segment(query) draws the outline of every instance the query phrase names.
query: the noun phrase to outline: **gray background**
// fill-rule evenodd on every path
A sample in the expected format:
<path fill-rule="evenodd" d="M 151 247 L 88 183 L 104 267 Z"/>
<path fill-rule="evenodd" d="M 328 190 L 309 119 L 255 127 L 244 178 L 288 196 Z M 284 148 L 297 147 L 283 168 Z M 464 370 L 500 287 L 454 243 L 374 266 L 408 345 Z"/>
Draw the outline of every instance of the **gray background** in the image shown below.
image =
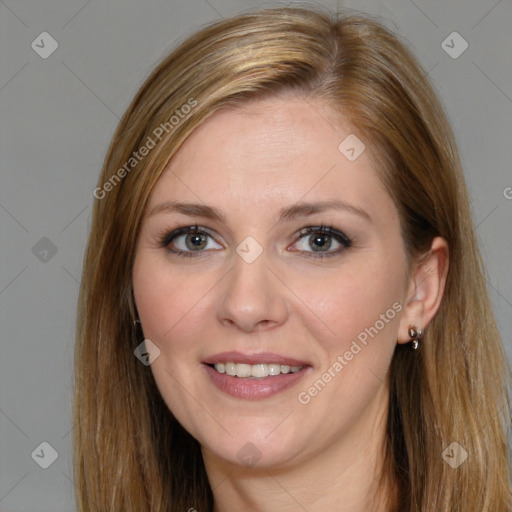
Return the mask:
<path fill-rule="evenodd" d="M 94 188 L 109 141 L 126 106 L 153 66 L 185 36 L 207 23 L 258 6 L 273 6 L 298 3 L 219 0 L 164 1 L 110 0 L 0 0 L 1 33 L 0 115 L 2 170 L 0 197 L 1 246 L 0 273 L 1 338 L 0 379 L 0 512 L 74 510 L 71 458 L 71 391 L 75 312 L 83 253 L 90 224 Z M 389 26 L 405 37 L 431 77 L 448 111 L 461 151 L 480 243 L 488 270 L 488 285 L 508 353 L 512 358 L 512 228 L 512 178 L 510 152 L 512 125 L 512 3 L 508 0 L 424 1 L 420 0 L 321 2 L 325 7 L 350 7 L 386 18 Z M 441 44 L 455 30 L 470 46 L 457 59 L 449 55 Z M 38 36 L 46 30 L 58 43 L 58 49 L 44 60 L 30 45 L 34 40 L 40 52 L 50 50 L 50 40 Z M 37 464 L 51 461 L 48 447 L 37 448 L 45 441 L 58 452 L 58 458 L 45 470 Z M 447 40 L 453 54 L 462 48 L 462 40 Z"/>

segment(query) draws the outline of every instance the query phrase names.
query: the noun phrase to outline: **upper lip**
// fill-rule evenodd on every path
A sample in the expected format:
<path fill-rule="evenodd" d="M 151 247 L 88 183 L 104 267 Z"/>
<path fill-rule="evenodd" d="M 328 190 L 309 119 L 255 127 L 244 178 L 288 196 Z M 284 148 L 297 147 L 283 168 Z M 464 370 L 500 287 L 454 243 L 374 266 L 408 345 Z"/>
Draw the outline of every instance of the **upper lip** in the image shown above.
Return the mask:
<path fill-rule="evenodd" d="M 235 351 L 227 351 L 207 357 L 203 362 L 205 364 L 225 363 L 230 362 L 240 364 L 269 364 L 273 363 L 277 364 L 293 366 L 307 366 L 309 363 L 293 358 L 273 353 L 267 352 L 248 354 Z"/>

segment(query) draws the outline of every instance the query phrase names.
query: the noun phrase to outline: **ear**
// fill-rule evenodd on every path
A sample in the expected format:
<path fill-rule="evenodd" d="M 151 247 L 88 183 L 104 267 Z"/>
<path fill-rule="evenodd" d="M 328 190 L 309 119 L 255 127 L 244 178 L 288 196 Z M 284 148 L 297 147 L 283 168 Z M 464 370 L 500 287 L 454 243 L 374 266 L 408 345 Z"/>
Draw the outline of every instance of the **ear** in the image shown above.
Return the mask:
<path fill-rule="evenodd" d="M 449 263 L 449 251 L 447 242 L 442 237 L 435 237 L 427 254 L 414 265 L 408 283 L 408 287 L 398 333 L 398 343 L 406 343 L 410 342 L 409 327 L 414 326 L 424 331 L 436 313 L 441 303 L 445 286 Z"/>

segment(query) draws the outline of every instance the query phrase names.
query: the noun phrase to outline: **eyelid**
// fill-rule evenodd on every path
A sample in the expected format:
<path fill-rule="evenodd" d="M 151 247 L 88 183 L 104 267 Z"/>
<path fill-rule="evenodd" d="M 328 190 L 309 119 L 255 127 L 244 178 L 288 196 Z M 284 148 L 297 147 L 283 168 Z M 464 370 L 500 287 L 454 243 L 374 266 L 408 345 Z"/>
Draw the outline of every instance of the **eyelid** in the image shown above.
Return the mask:
<path fill-rule="evenodd" d="M 327 225 L 327 226 L 323 224 L 319 225 L 307 226 L 299 230 L 298 234 L 302 236 L 310 234 L 316 234 L 318 233 L 328 235 L 333 237 L 336 239 L 341 239 L 340 243 L 350 245 L 352 241 L 345 233 L 332 227 Z"/>
<path fill-rule="evenodd" d="M 197 225 L 186 225 L 180 226 L 170 230 L 165 230 L 162 235 L 158 237 L 162 246 L 166 246 L 170 244 L 173 239 L 183 234 L 187 234 L 196 232 L 199 233 L 204 233 L 213 238 L 212 232 L 210 229 L 196 224 Z"/>

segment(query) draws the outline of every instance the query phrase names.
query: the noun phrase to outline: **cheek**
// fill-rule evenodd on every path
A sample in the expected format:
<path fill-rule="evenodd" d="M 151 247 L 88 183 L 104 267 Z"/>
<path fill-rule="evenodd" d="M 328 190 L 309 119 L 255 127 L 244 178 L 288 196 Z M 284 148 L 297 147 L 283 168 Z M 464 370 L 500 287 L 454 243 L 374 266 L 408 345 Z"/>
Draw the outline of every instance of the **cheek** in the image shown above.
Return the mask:
<path fill-rule="evenodd" d="M 197 355 L 198 343 L 203 337 L 200 330 L 203 320 L 211 316 L 211 311 L 206 313 L 208 292 L 215 283 L 214 279 L 206 274 L 198 275 L 192 272 L 178 271 L 166 262 L 147 251 L 142 251 L 141 255 L 135 259 L 133 274 L 134 296 L 145 339 L 149 339 L 158 346 L 161 355 L 152 363 L 150 368 L 162 398 L 178 420 L 190 426 L 188 419 L 203 413 L 197 409 L 197 404 L 187 399 L 189 392 L 193 396 L 201 396 L 193 388 L 193 380 L 191 376 L 198 366 Z M 192 428 L 193 434 L 198 433 Z"/>
<path fill-rule="evenodd" d="M 294 287 L 295 293 L 314 314 L 308 315 L 311 331 L 321 335 L 326 348 L 330 352 L 348 349 L 352 340 L 358 339 L 362 342 L 374 339 L 395 339 L 398 326 L 400 303 L 405 283 L 405 278 L 400 260 L 400 254 L 395 254 L 395 260 L 379 258 L 364 258 L 364 264 L 352 265 L 335 269 L 330 274 L 315 278 L 313 287 L 311 276 L 297 276 Z"/>
<path fill-rule="evenodd" d="M 194 325 L 198 325 L 198 319 L 204 316 L 204 312 L 207 302 L 205 298 L 215 282 L 214 276 L 203 274 L 199 275 L 192 272 L 178 271 L 160 257 L 153 257 L 149 254 L 143 254 L 135 260 L 133 275 L 134 296 L 145 337 L 155 342 L 159 347 L 161 351 L 184 350 L 191 345 L 185 342 L 192 333 Z"/>
<path fill-rule="evenodd" d="M 396 262 L 392 263 L 381 258 L 374 261 L 367 259 L 365 264 L 355 270 L 355 265 L 346 270 L 340 269 L 329 278 L 316 281 L 316 286 L 311 287 L 311 281 L 304 277 L 296 282 L 300 288 L 297 292 L 314 314 L 307 315 L 307 328 L 314 336 L 321 358 L 314 374 L 301 386 L 298 401 L 303 406 L 311 407 L 316 417 L 327 418 L 326 429 L 339 434 L 340 428 L 347 428 L 355 423 L 369 405 L 385 397 L 381 394 L 396 345 L 405 277 L 400 262 L 400 255 L 396 254 Z M 342 425 L 339 418 L 345 418 Z"/>

